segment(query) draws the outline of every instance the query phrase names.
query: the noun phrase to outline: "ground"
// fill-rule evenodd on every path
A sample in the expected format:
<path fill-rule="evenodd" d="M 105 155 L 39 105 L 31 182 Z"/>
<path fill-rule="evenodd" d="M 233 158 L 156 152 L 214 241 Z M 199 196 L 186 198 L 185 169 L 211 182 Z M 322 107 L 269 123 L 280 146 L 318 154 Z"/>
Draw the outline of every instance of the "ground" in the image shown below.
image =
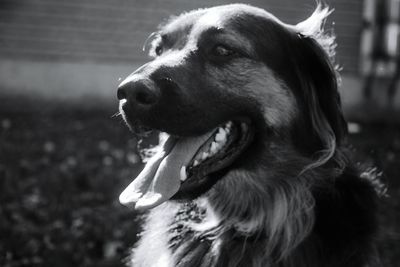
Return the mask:
<path fill-rule="evenodd" d="M 0 267 L 29 266 L 85 266 L 124 266 L 129 250 L 137 238 L 139 215 L 120 205 L 118 201 L 119 194 L 141 167 L 136 152 L 136 141 L 124 125 L 120 117 L 112 115 L 117 112 L 116 106 L 99 102 L 90 106 L 38 100 L 14 98 L 2 98 L 0 112 Z M 400 262 L 400 181 L 400 125 L 384 123 L 352 125 L 354 131 L 361 131 L 350 136 L 350 142 L 362 159 L 370 165 L 376 165 L 383 173 L 389 188 L 387 198 L 382 199 L 382 234 L 379 238 L 379 249 L 385 267 L 396 267 Z"/>

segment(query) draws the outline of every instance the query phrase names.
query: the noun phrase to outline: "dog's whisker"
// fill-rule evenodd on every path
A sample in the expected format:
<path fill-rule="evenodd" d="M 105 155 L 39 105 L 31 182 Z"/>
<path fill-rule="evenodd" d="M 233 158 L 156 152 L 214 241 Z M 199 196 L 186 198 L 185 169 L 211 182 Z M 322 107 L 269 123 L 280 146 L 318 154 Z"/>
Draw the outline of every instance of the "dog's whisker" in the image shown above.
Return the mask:
<path fill-rule="evenodd" d="M 122 115 L 120 111 L 116 112 L 115 114 L 111 115 L 110 119 L 111 118 L 115 118 L 119 116 L 123 116 Z"/>

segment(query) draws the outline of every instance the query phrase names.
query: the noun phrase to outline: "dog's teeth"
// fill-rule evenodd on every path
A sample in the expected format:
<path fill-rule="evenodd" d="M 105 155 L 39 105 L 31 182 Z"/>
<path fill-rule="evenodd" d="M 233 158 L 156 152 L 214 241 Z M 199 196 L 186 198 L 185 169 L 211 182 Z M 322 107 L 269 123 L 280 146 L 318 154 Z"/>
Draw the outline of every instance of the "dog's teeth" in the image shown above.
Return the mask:
<path fill-rule="evenodd" d="M 181 170 L 180 171 L 180 179 L 182 182 L 186 180 L 187 179 L 186 166 L 182 166 Z"/>
<path fill-rule="evenodd" d="M 218 144 L 216 142 L 212 142 L 211 144 L 210 151 L 212 155 L 216 153 L 218 150 Z"/>
<path fill-rule="evenodd" d="M 202 153 L 198 153 L 195 157 L 193 162 L 192 167 L 199 165 L 201 161 L 202 162 L 218 153 L 219 150 L 226 144 L 228 135 L 232 126 L 232 122 L 227 122 L 223 127 L 219 127 L 217 133 L 218 134 L 215 134 L 214 140 L 209 146 L 207 151 L 203 151 Z"/>
<path fill-rule="evenodd" d="M 231 131 L 233 123 L 230 121 L 228 122 L 227 122 L 224 128 L 227 134 L 229 134 Z"/>
<path fill-rule="evenodd" d="M 220 128 L 218 133 L 217 133 L 215 137 L 215 141 L 219 142 L 223 142 L 226 141 L 227 133 L 224 129 Z"/>

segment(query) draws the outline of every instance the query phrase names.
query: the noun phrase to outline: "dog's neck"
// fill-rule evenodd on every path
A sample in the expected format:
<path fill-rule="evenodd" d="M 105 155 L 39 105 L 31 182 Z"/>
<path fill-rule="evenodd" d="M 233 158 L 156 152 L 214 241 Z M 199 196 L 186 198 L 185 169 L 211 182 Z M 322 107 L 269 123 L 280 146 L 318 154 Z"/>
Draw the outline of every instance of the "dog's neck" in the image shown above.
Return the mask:
<path fill-rule="evenodd" d="M 248 235 L 235 229 L 235 226 L 226 223 L 217 217 L 205 199 L 186 203 L 168 202 L 152 210 L 149 215 L 145 227 L 144 232 L 139 244 L 135 250 L 132 266 L 219 266 L 229 266 L 230 263 L 235 262 L 237 266 L 260 266 L 275 267 L 272 258 L 266 258 L 264 249 L 267 237 L 260 233 L 256 235 Z"/>
<path fill-rule="evenodd" d="M 350 170 L 335 179 L 335 183 L 329 186 L 330 190 L 319 188 L 314 192 L 313 197 L 316 201 L 312 214 L 318 214 L 317 218 L 312 226 L 312 231 L 298 241 L 294 247 L 281 257 L 280 252 L 270 248 L 271 244 L 275 244 L 278 249 L 286 244 L 282 237 L 291 237 L 302 232 L 295 229 L 300 225 L 289 221 L 284 227 L 291 227 L 288 231 L 293 236 L 283 235 L 277 242 L 271 243 L 271 237 L 264 227 L 255 232 L 244 231 L 252 228 L 247 223 L 245 228 L 237 222 L 250 222 L 255 219 L 226 217 L 222 217 L 223 210 L 217 210 L 212 204 L 213 199 L 208 196 L 191 202 L 181 203 L 174 201 L 168 201 L 151 210 L 144 225 L 142 236 L 133 254 L 132 266 L 138 267 L 159 266 L 178 266 L 182 267 L 195 266 L 253 266 L 280 267 L 336 266 L 345 267 L 363 267 L 373 252 L 372 241 L 375 232 L 374 223 L 376 214 L 364 208 L 368 207 L 374 211 L 376 201 L 370 179 L 362 178 Z M 221 200 L 226 200 L 228 196 L 221 194 Z M 363 253 L 354 254 L 354 250 L 359 250 Z M 251 226 L 259 226 L 256 220 Z M 344 213 L 347 219 L 341 218 Z"/>

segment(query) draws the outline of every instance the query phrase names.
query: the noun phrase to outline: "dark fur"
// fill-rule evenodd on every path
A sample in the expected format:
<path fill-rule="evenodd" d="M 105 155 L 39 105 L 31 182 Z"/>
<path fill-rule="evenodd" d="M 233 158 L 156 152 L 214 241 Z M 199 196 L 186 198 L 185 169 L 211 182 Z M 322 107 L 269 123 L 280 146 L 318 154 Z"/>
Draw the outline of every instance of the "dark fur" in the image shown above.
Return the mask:
<path fill-rule="evenodd" d="M 166 237 L 169 258 L 173 259 L 173 266 L 193 266 L 352 267 L 376 266 L 377 259 L 374 247 L 374 239 L 377 233 L 377 216 L 378 190 L 371 181 L 375 179 L 374 172 L 366 173 L 353 164 L 345 148 L 347 132 L 347 126 L 342 114 L 337 85 L 337 74 L 333 64 L 334 38 L 320 30 L 328 12 L 319 7 L 311 20 L 295 26 L 283 24 L 268 13 L 243 5 L 232 5 L 225 8 L 195 11 L 173 19 L 160 29 L 158 38 L 153 43 L 153 49 L 164 49 L 163 53 L 134 73 L 120 88 L 119 98 L 128 100 L 121 107 L 125 118 L 131 127 L 142 125 L 180 136 L 189 136 L 201 134 L 232 118 L 245 117 L 251 120 L 255 130 L 254 142 L 229 168 L 210 175 L 207 186 L 196 191 L 179 192 L 184 202 L 170 201 L 150 212 L 144 236 L 134 253 L 133 266 L 147 266 L 160 256 L 161 246 L 151 245 L 153 236 Z M 217 43 L 224 42 L 236 34 L 237 39 L 231 41 L 240 52 L 228 59 L 215 57 L 209 54 Z M 202 224 L 211 210 L 217 215 L 219 224 L 201 231 L 186 222 Z M 202 17 L 211 12 L 224 18 L 222 26 L 198 24 Z M 156 221 L 165 211 L 166 225 L 162 226 Z M 220 37 L 220 27 L 229 31 L 230 37 Z M 209 204 L 203 207 L 195 198 L 199 196 Z M 187 44 L 192 40 L 197 46 L 193 49 Z M 192 33 L 199 27 L 199 35 Z M 145 93 L 139 97 L 139 90 Z"/>

